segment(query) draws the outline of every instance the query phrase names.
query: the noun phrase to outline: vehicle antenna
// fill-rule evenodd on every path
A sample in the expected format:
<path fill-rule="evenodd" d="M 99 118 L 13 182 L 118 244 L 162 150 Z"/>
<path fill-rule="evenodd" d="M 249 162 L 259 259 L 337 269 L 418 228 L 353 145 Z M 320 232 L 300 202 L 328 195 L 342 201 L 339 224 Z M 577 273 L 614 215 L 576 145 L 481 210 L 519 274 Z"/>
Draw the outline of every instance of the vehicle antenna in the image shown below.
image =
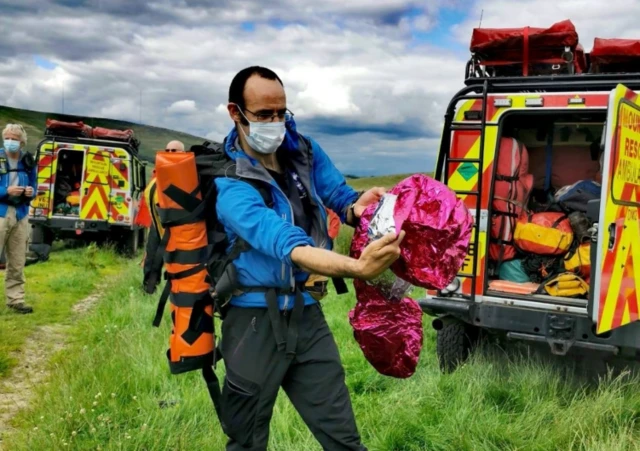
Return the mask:
<path fill-rule="evenodd" d="M 481 13 L 481 14 L 478 28 L 482 28 L 481 27 L 483 16 L 483 11 L 484 11 L 482 8 Z"/>

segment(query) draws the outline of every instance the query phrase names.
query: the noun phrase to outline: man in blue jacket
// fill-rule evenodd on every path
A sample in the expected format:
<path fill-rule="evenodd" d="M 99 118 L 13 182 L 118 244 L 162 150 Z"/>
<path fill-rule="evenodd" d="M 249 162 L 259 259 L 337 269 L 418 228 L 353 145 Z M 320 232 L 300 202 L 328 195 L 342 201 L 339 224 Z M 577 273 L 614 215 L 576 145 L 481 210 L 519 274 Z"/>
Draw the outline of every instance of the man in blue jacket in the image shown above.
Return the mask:
<path fill-rule="evenodd" d="M 27 133 L 20 124 L 8 124 L 2 132 L 3 146 L 0 150 L 0 255 L 4 249 L 6 255 L 5 292 L 6 303 L 8 307 L 19 313 L 29 313 L 33 311 L 32 307 L 25 304 L 25 294 L 24 290 L 25 280 L 24 270 L 29 237 L 28 211 L 30 202 L 36 190 L 36 166 L 32 156 L 24 150 L 27 140 Z"/>
<path fill-rule="evenodd" d="M 236 177 L 217 178 L 217 215 L 232 243 L 241 238 L 250 248 L 233 261 L 237 274 L 235 288 L 222 327 L 221 353 L 226 367 L 221 403 L 223 425 L 229 438 L 227 450 L 266 450 L 273 407 L 280 387 L 284 389 L 292 403 L 323 448 L 327 450 L 364 450 L 356 424 L 337 347 L 318 302 L 303 288 L 310 274 L 368 280 L 380 274 L 397 259 L 404 234 L 390 234 L 370 244 L 358 260 L 332 252 L 327 232 L 326 206 L 338 214 L 343 222 L 355 226 L 366 206 L 378 201 L 384 193 L 384 188 L 374 188 L 361 195 L 347 185 L 344 178 L 318 144 L 297 132 L 292 114 L 287 108 L 284 87 L 279 77 L 269 69 L 256 66 L 239 71 L 230 85 L 228 111 L 235 125 L 223 144 L 226 152 L 235 163 Z M 267 203 L 256 187 L 256 182 L 268 188 L 272 200 Z"/>

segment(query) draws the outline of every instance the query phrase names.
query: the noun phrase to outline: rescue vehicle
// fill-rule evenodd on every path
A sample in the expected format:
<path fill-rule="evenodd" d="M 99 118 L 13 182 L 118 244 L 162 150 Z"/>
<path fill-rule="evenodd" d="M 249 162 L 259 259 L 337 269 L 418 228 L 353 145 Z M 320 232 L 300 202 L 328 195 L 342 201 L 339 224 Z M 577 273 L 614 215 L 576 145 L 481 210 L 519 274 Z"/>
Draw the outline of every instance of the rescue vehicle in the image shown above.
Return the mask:
<path fill-rule="evenodd" d="M 633 359 L 640 357 L 640 334 L 638 290 L 640 280 L 640 96 L 635 90 L 640 90 L 640 40 L 595 39 L 592 51 L 585 54 L 572 23 L 567 20 L 548 28 L 474 29 L 471 42 L 471 57 L 465 71 L 465 87 L 454 96 L 447 109 L 435 177 L 456 192 L 474 216 L 474 227 L 467 257 L 456 279 L 444 290 L 430 291 L 419 302 L 424 312 L 435 317 L 431 325 L 437 332 L 437 353 L 442 371 L 452 371 L 467 358 L 481 337 L 491 333 L 509 339 L 548 344 L 553 354 L 564 355 L 578 348 Z M 563 294 L 560 285 L 506 280 L 501 265 L 537 261 L 545 263 L 534 271 L 544 280 L 546 260 L 560 259 L 565 275 L 569 266 L 558 241 L 548 248 L 550 237 L 570 236 L 577 241 L 577 234 L 542 225 L 526 245 L 517 229 L 531 224 L 531 214 L 553 212 L 559 195 L 580 185 L 597 188 L 597 196 L 583 189 L 577 197 L 583 203 L 571 205 L 582 219 L 588 219 L 584 241 L 571 244 L 576 256 L 576 244 L 582 245 L 582 275 L 571 280 Z M 525 250 L 533 248 L 542 255 L 533 255 Z"/>
<path fill-rule="evenodd" d="M 82 121 L 68 122 L 48 119 L 44 139 L 38 144 L 35 159 L 37 163 L 37 193 L 30 206 L 29 221 L 32 225 L 32 244 L 42 243 L 51 244 L 54 239 L 83 238 L 99 242 L 113 242 L 118 250 L 130 255 L 135 254 L 144 239 L 144 229 L 134 224 L 140 199 L 146 186 L 145 167 L 138 154 L 139 143 L 131 130 L 116 130 L 87 126 Z"/>

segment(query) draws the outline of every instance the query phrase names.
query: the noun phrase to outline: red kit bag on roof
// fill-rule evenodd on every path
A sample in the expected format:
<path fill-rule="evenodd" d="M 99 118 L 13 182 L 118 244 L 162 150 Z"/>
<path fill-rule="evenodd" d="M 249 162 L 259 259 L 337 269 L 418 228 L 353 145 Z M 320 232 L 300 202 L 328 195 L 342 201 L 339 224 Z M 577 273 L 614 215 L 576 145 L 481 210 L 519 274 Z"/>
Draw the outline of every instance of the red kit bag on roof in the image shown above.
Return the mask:
<path fill-rule="evenodd" d="M 47 132 L 58 136 L 75 137 L 83 137 L 92 138 L 92 128 L 81 121 L 73 122 L 68 122 L 47 118 L 45 123 Z"/>
<path fill-rule="evenodd" d="M 590 53 L 591 63 L 591 70 L 594 73 L 611 72 L 637 72 L 640 68 L 640 40 L 630 39 L 609 39 L 595 38 L 593 48 Z"/>
<path fill-rule="evenodd" d="M 470 46 L 470 51 L 476 55 L 484 66 L 505 66 L 517 64 L 522 64 L 522 75 L 529 75 L 530 65 L 539 64 L 551 65 L 568 63 L 563 57 L 566 46 L 573 52 L 573 65 L 576 72 L 581 74 L 586 68 L 586 62 L 583 49 L 578 42 L 578 35 L 574 26 L 570 20 L 564 20 L 553 25 L 547 29 L 530 27 L 516 28 L 474 28 Z"/>
<path fill-rule="evenodd" d="M 94 138 L 107 139 L 112 139 L 126 141 L 130 140 L 133 136 L 134 132 L 130 129 L 124 130 L 120 130 L 110 129 L 99 127 L 95 127 L 93 130 L 93 134 Z"/>
<path fill-rule="evenodd" d="M 492 203 L 491 234 L 491 241 L 489 249 L 490 259 L 499 262 L 514 259 L 517 253 L 516 249 L 513 245 L 513 235 L 517 220 L 527 202 L 533 186 L 533 176 L 528 174 L 529 164 L 528 152 L 524 144 L 513 138 L 501 138 L 497 159 L 496 177 L 494 183 L 494 195 Z"/>

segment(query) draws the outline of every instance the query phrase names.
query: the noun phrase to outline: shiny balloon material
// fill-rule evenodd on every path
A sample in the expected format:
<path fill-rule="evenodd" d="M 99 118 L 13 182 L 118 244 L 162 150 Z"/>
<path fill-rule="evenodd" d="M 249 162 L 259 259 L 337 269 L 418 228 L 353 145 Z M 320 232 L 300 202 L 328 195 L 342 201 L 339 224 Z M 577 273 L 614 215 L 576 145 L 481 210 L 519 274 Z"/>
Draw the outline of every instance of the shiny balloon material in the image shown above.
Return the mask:
<path fill-rule="evenodd" d="M 380 373 L 387 376 L 398 378 L 407 378 L 413 375 L 417 366 L 423 342 L 423 327 L 422 322 L 423 314 L 420 307 L 414 300 L 406 297 L 398 301 L 390 301 L 383 295 L 379 289 L 359 280 L 354 280 L 358 303 L 349 314 L 350 323 L 354 330 L 354 336 L 367 360 Z"/>
<path fill-rule="evenodd" d="M 358 259 L 369 241 L 382 237 L 385 233 L 403 230 L 407 233 L 401 245 L 401 257 L 381 276 L 369 282 L 354 280 L 357 303 L 349 315 L 355 338 L 367 359 L 381 374 L 398 378 L 408 378 L 414 373 L 417 366 L 423 341 L 422 310 L 415 301 L 405 296 L 410 285 L 431 289 L 443 289 L 453 281 L 460 269 L 467 253 L 474 219 L 460 199 L 445 185 L 427 176 L 414 175 L 397 184 L 378 204 L 371 205 L 366 209 L 354 234 L 350 255 Z"/>
<path fill-rule="evenodd" d="M 425 175 L 417 174 L 404 179 L 388 192 L 397 196 L 393 213 L 396 231 L 404 230 L 406 235 L 401 246 L 401 256 L 390 268 L 400 278 L 414 285 L 428 289 L 442 289 L 451 283 L 461 268 L 468 251 L 473 222 L 473 217 L 462 201 L 456 197 L 455 193 L 445 185 Z M 355 232 L 351 247 L 351 255 L 356 259 L 369 242 L 369 225 L 378 206 L 374 204 L 366 209 Z"/>

